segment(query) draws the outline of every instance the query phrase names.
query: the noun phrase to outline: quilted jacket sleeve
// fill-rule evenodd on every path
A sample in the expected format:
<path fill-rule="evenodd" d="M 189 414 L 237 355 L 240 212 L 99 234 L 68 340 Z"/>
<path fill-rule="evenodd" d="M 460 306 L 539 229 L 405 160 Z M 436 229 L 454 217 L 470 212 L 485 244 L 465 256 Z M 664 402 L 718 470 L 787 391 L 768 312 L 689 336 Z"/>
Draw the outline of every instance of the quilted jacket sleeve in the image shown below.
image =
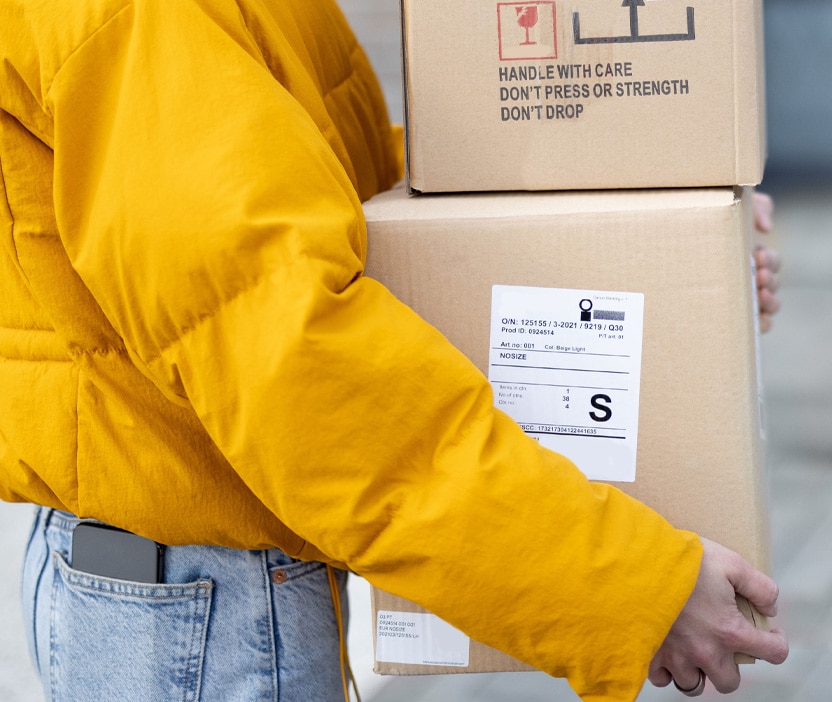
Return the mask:
<path fill-rule="evenodd" d="M 437 332 L 372 280 L 361 277 L 366 241 L 357 186 L 364 156 L 355 157 L 328 120 L 301 54 L 288 48 L 265 56 L 251 30 L 230 11 L 209 13 L 194 3 L 163 1 L 128 4 L 68 58 L 49 87 L 48 106 L 55 119 L 55 187 L 58 224 L 72 263 L 127 346 L 134 361 L 172 401 L 192 409 L 235 470 L 269 510 L 316 548 L 385 589 L 421 603 L 474 637 L 569 681 L 586 700 L 633 700 L 646 675 L 647 664 L 694 585 L 702 548 L 694 535 L 674 530 L 661 517 L 612 488 L 590 483 L 568 462 L 528 439 L 512 421 L 494 409 L 487 380 Z"/>

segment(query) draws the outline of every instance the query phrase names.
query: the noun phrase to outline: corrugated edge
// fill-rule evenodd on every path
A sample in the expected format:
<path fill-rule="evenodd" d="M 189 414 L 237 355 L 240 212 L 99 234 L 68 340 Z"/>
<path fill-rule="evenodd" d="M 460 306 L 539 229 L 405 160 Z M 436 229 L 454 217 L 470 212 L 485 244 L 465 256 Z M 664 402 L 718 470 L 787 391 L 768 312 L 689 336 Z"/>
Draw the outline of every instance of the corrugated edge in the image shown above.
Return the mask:
<path fill-rule="evenodd" d="M 737 184 L 751 186 L 758 185 L 763 179 L 767 152 L 766 125 L 763 0 L 735 0 L 732 6 L 733 17 L 734 113 L 735 161 L 734 167 Z"/>
<path fill-rule="evenodd" d="M 725 207 L 738 198 L 732 187 L 690 188 L 567 191 L 514 191 L 467 193 L 415 193 L 400 183 L 391 189 L 375 196 L 363 204 L 366 221 L 417 220 L 446 219 L 450 220 L 577 215 L 651 210 Z"/>
<path fill-rule="evenodd" d="M 410 112 L 410 85 L 408 75 L 408 65 L 407 48 L 409 43 L 407 39 L 407 0 L 400 0 L 399 7 L 400 41 L 401 46 L 400 55 L 400 67 L 402 79 L 402 101 L 404 136 L 404 169 L 405 175 L 404 186 L 409 195 L 417 191 L 413 190 L 411 173 L 412 167 L 411 148 L 412 138 L 411 134 L 412 128 L 412 118 Z"/>

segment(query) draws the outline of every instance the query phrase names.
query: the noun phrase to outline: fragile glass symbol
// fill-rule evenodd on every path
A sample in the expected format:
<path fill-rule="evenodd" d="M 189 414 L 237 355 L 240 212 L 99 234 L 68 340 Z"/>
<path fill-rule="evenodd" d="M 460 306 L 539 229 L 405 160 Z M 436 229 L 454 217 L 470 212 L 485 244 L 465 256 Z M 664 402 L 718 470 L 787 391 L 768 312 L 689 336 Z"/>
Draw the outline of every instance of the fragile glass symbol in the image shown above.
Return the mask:
<path fill-rule="evenodd" d="M 536 25 L 538 21 L 538 10 L 536 5 L 527 5 L 514 8 L 516 9 L 518 25 L 525 29 L 525 41 L 521 42 L 521 45 L 532 45 L 537 43 L 530 39 L 530 29 Z"/>

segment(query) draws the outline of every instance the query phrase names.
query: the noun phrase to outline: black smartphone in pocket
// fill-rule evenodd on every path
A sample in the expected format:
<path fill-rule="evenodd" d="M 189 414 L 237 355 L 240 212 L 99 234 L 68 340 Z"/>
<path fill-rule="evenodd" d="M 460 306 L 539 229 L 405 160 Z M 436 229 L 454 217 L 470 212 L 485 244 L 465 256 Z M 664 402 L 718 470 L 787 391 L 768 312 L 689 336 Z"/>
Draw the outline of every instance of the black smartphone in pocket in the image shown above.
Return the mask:
<path fill-rule="evenodd" d="M 156 542 L 129 532 L 103 524 L 88 522 L 81 522 L 73 529 L 71 567 L 76 570 L 95 575 L 129 581 L 147 583 L 163 583 L 164 547 Z"/>

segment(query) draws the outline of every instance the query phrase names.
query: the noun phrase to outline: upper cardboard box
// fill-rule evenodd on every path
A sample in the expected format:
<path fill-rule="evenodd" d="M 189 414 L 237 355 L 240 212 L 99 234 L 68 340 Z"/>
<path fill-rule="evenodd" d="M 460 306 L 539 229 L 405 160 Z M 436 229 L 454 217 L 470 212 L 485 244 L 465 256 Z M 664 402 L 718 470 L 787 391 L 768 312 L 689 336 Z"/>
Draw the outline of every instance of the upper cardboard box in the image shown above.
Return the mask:
<path fill-rule="evenodd" d="M 504 2 L 497 0 L 402 0 L 405 103 L 409 189 L 422 192 L 598 189 L 756 185 L 762 180 L 765 154 L 762 0 L 597 0 Z"/>

